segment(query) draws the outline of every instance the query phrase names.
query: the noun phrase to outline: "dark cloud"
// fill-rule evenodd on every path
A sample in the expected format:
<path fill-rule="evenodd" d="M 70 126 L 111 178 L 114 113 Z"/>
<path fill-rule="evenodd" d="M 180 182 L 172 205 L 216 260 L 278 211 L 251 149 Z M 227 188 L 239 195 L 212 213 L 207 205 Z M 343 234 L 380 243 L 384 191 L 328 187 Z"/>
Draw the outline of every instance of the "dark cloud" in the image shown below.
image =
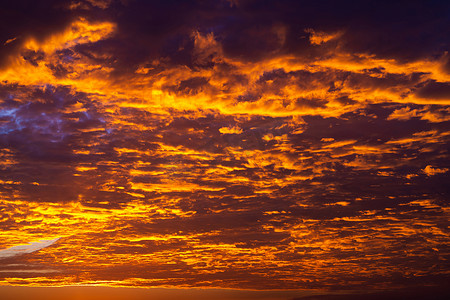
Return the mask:
<path fill-rule="evenodd" d="M 190 95 L 190 96 L 195 95 L 202 91 L 206 88 L 208 87 L 208 79 L 204 77 L 194 77 L 189 79 L 180 81 L 177 85 L 173 86 L 169 86 L 167 89 L 170 91 L 181 94 Z"/>
<path fill-rule="evenodd" d="M 109 6 L 100 7 L 91 1 L 76 2 L 60 1 L 47 1 L 40 3 L 29 1 L 16 1 L 3 5 L 1 40 L 18 39 L 2 46 L 3 63 L 29 36 L 41 40 L 63 28 L 80 16 L 97 20 L 108 19 L 118 25 L 116 34 L 110 39 L 98 42 L 95 46 L 89 45 L 78 46 L 80 51 L 109 53 L 114 59 L 113 65 L 118 72 L 133 72 L 139 64 L 166 57 L 170 63 L 195 67 L 193 32 L 213 33 L 222 45 L 226 56 L 251 61 L 283 54 L 292 54 L 304 57 L 322 55 L 324 47 L 310 44 L 305 30 L 310 28 L 332 34 L 339 31 L 343 32 L 338 46 L 348 52 L 374 54 L 382 58 L 394 58 L 406 61 L 443 55 L 448 50 L 448 14 L 450 7 L 445 1 L 404 1 L 393 3 L 386 1 L 355 3 L 351 1 L 321 1 L 314 3 L 303 1 L 242 1 L 231 7 L 227 1 L 192 1 L 180 3 L 175 1 L 113 1 Z"/>
<path fill-rule="evenodd" d="M 422 84 L 415 92 L 415 94 L 419 97 L 427 99 L 431 99 L 446 100 L 450 99 L 450 83 L 446 82 L 438 82 L 434 80 L 430 80 Z"/>
<path fill-rule="evenodd" d="M 0 67 L 3 68 L 9 63 L 9 59 L 18 52 L 23 44 L 30 38 L 42 42 L 51 35 L 59 32 L 64 29 L 77 19 L 81 17 L 89 17 L 95 15 L 96 20 L 100 20 L 103 15 L 98 7 L 94 6 L 88 1 L 77 1 L 83 5 L 77 6 L 72 6 L 73 2 L 65 0 L 34 1 L 24 0 L 10 1 L 1 3 L 0 22 L 0 58 Z M 23 54 L 24 59 L 29 60 L 33 65 L 42 55 L 38 53 L 27 52 Z"/>
<path fill-rule="evenodd" d="M 352 1 L 339 2 L 321 1 L 317 3 L 302 1 L 241 1 L 237 6 L 229 6 L 226 1 L 210 2 L 191 1 L 191 3 L 159 2 L 132 1 L 124 7 L 116 7 L 122 10 L 116 19 L 121 33 L 117 38 L 135 42 L 129 45 L 127 57 L 122 59 L 129 62 L 151 57 L 152 53 L 169 57 L 174 63 L 192 66 L 192 43 L 189 38 L 193 31 L 213 32 L 222 45 L 226 55 L 235 58 L 254 61 L 266 57 L 283 54 L 319 55 L 318 46 L 310 45 L 305 30 L 309 28 L 330 33 L 343 31 L 343 35 L 340 39 L 340 47 L 350 52 L 374 54 L 382 58 L 396 58 L 405 61 L 440 55 L 447 51 L 449 33 L 444 29 L 449 27 L 447 15 L 450 8 L 446 1 L 405 1 L 393 3 L 387 1 L 367 2 L 356 4 Z"/>

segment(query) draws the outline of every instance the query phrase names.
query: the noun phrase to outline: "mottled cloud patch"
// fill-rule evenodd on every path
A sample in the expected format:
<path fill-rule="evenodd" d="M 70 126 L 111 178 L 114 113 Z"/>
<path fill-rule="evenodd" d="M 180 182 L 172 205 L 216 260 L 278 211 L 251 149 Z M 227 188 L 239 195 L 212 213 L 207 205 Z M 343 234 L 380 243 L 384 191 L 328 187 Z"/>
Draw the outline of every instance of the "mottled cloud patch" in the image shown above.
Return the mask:
<path fill-rule="evenodd" d="M 448 90 L 450 78 L 446 68 L 448 57 L 448 4 L 441 1 L 360 3 L 324 1 L 322 6 L 301 1 L 147 1 L 50 1 L 24 6 L 22 1 L 5 4 L 0 41 L 0 242 L 3 265 L 0 274 L 1 285 L 61 285 L 84 284 L 139 287 L 212 287 L 244 289 L 389 289 L 401 287 L 441 285 L 448 281 L 449 232 L 448 227 L 448 167 L 450 139 Z M 42 241 L 16 247 L 25 241 Z M 65 237 L 60 240 L 45 240 L 49 237 Z"/>

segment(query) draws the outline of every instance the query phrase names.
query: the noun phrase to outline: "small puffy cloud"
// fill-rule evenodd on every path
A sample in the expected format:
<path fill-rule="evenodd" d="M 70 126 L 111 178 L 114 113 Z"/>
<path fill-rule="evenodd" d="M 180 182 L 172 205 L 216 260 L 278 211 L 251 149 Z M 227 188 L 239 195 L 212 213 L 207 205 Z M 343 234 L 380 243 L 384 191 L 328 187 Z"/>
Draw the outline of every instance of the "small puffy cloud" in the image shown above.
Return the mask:
<path fill-rule="evenodd" d="M 446 168 L 435 168 L 430 165 L 428 165 L 422 170 L 427 176 L 431 176 L 443 173 L 445 173 L 449 170 Z"/>
<path fill-rule="evenodd" d="M 241 128 L 235 126 L 233 127 L 223 127 L 219 129 L 219 132 L 223 134 L 241 134 L 243 132 Z"/>
<path fill-rule="evenodd" d="M 329 33 L 317 31 L 314 30 L 309 28 L 304 31 L 310 34 L 309 39 L 311 44 L 316 45 L 320 45 L 322 44 L 338 38 L 342 35 L 342 32 Z"/>
<path fill-rule="evenodd" d="M 397 109 L 392 113 L 391 113 L 387 119 L 388 120 L 397 120 L 404 121 L 409 120 L 414 117 L 417 117 L 417 110 L 412 110 L 408 107 L 404 107 L 404 108 Z"/>

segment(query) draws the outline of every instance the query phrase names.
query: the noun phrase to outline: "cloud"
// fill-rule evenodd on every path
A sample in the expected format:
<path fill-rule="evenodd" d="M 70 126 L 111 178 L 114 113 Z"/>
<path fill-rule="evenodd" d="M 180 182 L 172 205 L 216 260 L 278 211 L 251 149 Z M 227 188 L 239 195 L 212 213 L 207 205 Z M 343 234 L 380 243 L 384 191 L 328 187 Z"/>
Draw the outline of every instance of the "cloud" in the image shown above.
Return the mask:
<path fill-rule="evenodd" d="M 37 242 L 32 242 L 28 244 L 24 245 L 15 246 L 2 250 L 0 250 L 0 259 L 5 259 L 25 254 L 27 254 L 35 252 L 50 246 L 57 242 L 60 238 L 54 238 L 56 239 L 48 240 L 41 240 Z"/>
<path fill-rule="evenodd" d="M 446 168 L 434 168 L 430 165 L 428 165 L 422 170 L 427 176 L 431 176 L 436 175 L 441 173 L 445 173 L 449 170 Z"/>
<path fill-rule="evenodd" d="M 44 236 L 62 236 L 71 233 L 70 241 L 60 240 L 57 247 L 49 247 L 56 239 L 2 250 L 3 259 L 26 265 L 46 263 L 40 270 L 65 270 L 58 273 L 34 275 L 18 265 L 1 274 L 1 284 L 45 285 L 64 284 L 104 284 L 118 286 L 176 286 L 254 289 L 360 289 L 437 284 L 446 280 L 447 229 L 449 121 L 447 55 L 448 27 L 448 4 L 441 1 L 360 2 L 256 1 L 52 1 L 28 6 L 22 1 L 4 4 L 8 16 L 1 20 L 0 113 L 0 210 L 1 246 L 10 246 L 20 240 L 37 240 Z"/>
<path fill-rule="evenodd" d="M 436 82 L 435 80 L 431 80 L 429 81 L 424 83 L 424 85 L 417 90 L 416 93 L 419 97 L 423 98 L 432 99 L 446 100 L 450 99 L 450 83 L 446 82 Z"/>

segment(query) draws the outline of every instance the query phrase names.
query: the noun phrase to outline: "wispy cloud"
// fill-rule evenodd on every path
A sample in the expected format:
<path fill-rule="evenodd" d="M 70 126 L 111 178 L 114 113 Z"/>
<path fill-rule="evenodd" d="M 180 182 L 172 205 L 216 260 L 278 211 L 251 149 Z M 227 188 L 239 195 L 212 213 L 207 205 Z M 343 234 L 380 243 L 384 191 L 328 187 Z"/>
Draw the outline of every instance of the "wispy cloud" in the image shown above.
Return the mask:
<path fill-rule="evenodd" d="M 10 258 L 13 257 L 34 252 L 50 246 L 57 242 L 60 238 L 59 237 L 51 240 L 41 240 L 37 242 L 32 242 L 28 244 L 15 246 L 2 250 L 0 250 L 0 259 Z"/>

